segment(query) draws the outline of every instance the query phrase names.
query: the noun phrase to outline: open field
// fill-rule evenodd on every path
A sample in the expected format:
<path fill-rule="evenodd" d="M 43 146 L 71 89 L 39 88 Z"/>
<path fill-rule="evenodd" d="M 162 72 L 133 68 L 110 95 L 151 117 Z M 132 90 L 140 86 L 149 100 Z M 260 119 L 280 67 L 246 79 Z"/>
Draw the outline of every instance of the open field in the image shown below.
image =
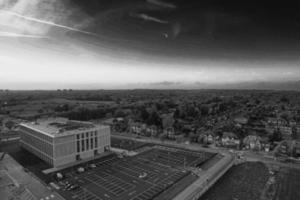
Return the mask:
<path fill-rule="evenodd" d="M 275 189 L 276 191 L 274 199 L 285 200 L 299 200 L 300 198 L 300 190 L 299 192 L 300 184 L 300 170 L 290 169 L 289 169 L 283 168 L 285 169 L 281 169 L 276 175 L 276 187 Z"/>
<path fill-rule="evenodd" d="M 257 162 L 247 162 L 232 167 L 219 181 L 202 196 L 199 200 L 259 200 L 261 196 L 269 177 L 269 172 L 267 167 L 263 163 Z"/>

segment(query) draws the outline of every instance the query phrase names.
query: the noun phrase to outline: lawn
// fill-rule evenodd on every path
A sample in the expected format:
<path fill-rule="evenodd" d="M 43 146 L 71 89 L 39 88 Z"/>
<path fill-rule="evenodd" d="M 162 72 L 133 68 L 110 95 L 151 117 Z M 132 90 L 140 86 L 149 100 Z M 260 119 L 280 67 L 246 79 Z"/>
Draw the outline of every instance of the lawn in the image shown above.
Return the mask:
<path fill-rule="evenodd" d="M 283 168 L 285 169 L 282 169 L 277 173 L 275 177 L 276 177 L 276 195 L 275 199 L 284 200 L 299 200 L 300 198 L 300 190 L 299 192 L 300 184 L 300 170 L 290 169 L 289 169 Z"/>
<path fill-rule="evenodd" d="M 256 200 L 260 199 L 260 197 L 264 189 L 269 177 L 269 172 L 267 166 L 260 162 L 247 162 L 232 167 L 218 182 L 203 195 L 199 200 Z"/>

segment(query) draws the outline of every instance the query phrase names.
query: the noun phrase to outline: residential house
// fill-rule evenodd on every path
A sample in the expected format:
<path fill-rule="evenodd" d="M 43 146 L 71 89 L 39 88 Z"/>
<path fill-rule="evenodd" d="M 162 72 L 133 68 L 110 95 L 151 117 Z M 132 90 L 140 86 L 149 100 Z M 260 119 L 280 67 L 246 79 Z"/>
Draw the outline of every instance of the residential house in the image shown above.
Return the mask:
<path fill-rule="evenodd" d="M 130 124 L 130 132 L 134 134 L 141 135 L 143 135 L 145 132 L 147 126 L 146 125 L 146 124 L 138 122 L 134 122 Z"/>
<path fill-rule="evenodd" d="M 292 134 L 292 127 L 288 126 L 280 126 L 278 127 L 279 129 L 282 134 L 283 139 L 290 139 Z"/>
<path fill-rule="evenodd" d="M 169 128 L 165 128 L 163 131 L 163 133 L 167 135 L 168 138 L 173 139 L 175 138 L 175 131 L 173 127 L 167 127 Z"/>
<path fill-rule="evenodd" d="M 241 116 L 234 118 L 234 122 L 237 124 L 244 125 L 248 123 L 248 118 Z"/>
<path fill-rule="evenodd" d="M 198 139 L 197 139 L 199 143 L 210 144 L 212 144 L 214 141 L 214 134 L 211 132 L 203 132 L 205 133 L 201 133 L 198 137 Z"/>
<path fill-rule="evenodd" d="M 221 139 L 221 143 L 223 146 L 234 147 L 238 147 L 240 145 L 240 141 L 237 136 L 237 135 L 231 132 L 224 132 Z"/>
<path fill-rule="evenodd" d="M 250 135 L 246 137 L 245 137 L 243 141 L 243 144 L 246 149 L 257 150 L 261 150 L 262 146 L 261 139 L 261 137 L 254 135 Z"/>
<path fill-rule="evenodd" d="M 148 136 L 155 137 L 158 135 L 159 131 L 158 132 L 158 127 L 154 125 L 150 125 L 152 126 L 148 126 L 146 129 L 146 132 Z"/>

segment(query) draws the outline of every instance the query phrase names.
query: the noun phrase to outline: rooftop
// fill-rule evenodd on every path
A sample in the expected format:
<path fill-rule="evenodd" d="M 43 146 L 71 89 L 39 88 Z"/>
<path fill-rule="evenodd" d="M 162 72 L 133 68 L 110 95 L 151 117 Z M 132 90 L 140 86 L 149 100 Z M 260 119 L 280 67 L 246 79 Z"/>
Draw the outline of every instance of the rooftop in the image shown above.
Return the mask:
<path fill-rule="evenodd" d="M 40 119 L 34 122 L 24 123 L 20 124 L 23 126 L 36 130 L 52 137 L 73 134 L 80 131 L 85 130 L 91 129 L 102 126 L 103 125 L 96 125 L 90 122 L 86 122 L 80 121 L 69 120 L 65 118 L 49 118 L 45 119 Z"/>

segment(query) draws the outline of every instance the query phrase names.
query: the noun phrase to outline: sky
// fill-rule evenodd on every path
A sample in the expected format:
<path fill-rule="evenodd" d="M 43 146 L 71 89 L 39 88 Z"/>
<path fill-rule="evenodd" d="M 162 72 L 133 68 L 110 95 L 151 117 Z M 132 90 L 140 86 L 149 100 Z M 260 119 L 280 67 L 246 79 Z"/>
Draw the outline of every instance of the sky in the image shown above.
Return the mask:
<path fill-rule="evenodd" d="M 7 89 L 53 89 L 62 88 L 85 89 L 123 89 L 144 88 L 167 89 L 235 88 L 240 85 L 260 89 L 262 83 L 269 83 L 276 89 L 278 83 L 295 82 L 300 82 L 300 17 L 298 6 L 292 2 L 278 4 L 267 1 L 229 1 L 207 0 L 202 1 L 164 0 L 31 0 L 0 0 L 0 88 Z M 292 89 L 298 88 L 294 84 Z M 288 85 L 283 89 L 290 89 Z"/>

